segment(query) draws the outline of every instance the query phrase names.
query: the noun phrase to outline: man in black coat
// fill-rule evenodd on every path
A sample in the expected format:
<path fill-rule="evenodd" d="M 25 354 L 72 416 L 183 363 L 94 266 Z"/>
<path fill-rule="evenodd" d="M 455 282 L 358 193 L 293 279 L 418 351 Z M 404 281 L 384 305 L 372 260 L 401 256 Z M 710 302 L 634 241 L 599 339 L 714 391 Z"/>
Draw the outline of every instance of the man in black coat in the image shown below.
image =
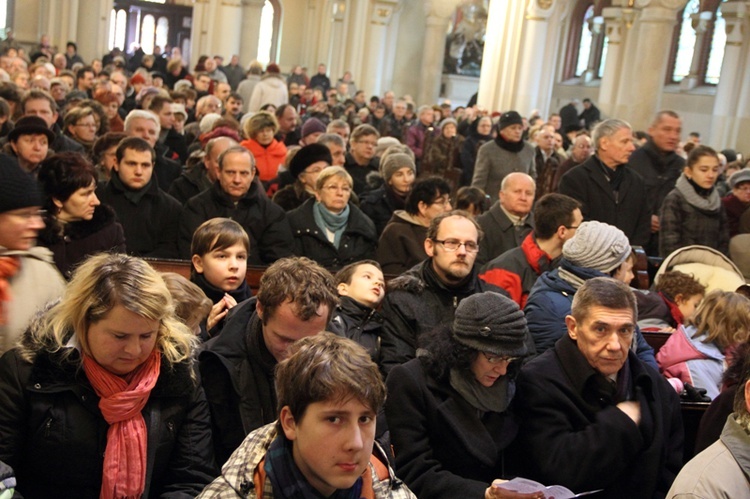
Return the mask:
<path fill-rule="evenodd" d="M 481 228 L 468 213 L 457 210 L 439 215 L 432 220 L 424 244 L 428 258 L 389 283 L 389 292 L 384 299 L 382 313 L 385 318 L 381 338 L 381 371 L 388 373 L 391 368 L 414 358 L 419 342 L 419 337 L 437 326 L 451 322 L 459 302 L 466 297 L 478 292 L 494 291 L 508 296 L 504 290 L 479 279 L 475 260 L 479 249 Z"/>
<path fill-rule="evenodd" d="M 559 192 L 578 200 L 582 205 L 582 212 L 585 220 L 597 220 L 617 227 L 625 233 L 632 245 L 647 246 L 651 232 L 651 211 L 643 178 L 628 166 L 628 160 L 635 148 L 632 138 L 632 129 L 627 122 L 617 119 L 609 119 L 599 124 L 594 131 L 592 138 L 596 152 L 594 156 L 567 172 L 560 180 Z"/>
<path fill-rule="evenodd" d="M 659 219 L 660 208 L 666 195 L 673 189 L 677 180 L 684 168 L 686 161 L 675 152 L 680 143 L 682 122 L 678 114 L 672 111 L 664 110 L 657 114 L 648 130 L 649 138 L 645 144 L 631 155 L 628 162 L 631 168 L 642 176 L 645 182 L 647 195 L 651 212 L 651 240 L 646 252 L 654 255 L 658 254 L 658 233 L 660 228 Z"/>
<path fill-rule="evenodd" d="M 161 189 L 154 172 L 155 151 L 146 141 L 137 137 L 130 137 L 122 140 L 116 151 L 117 162 L 109 182 L 97 190 L 97 195 L 103 204 L 109 205 L 113 208 L 124 231 L 126 242 L 127 252 L 136 256 L 160 258 L 177 258 L 177 230 L 181 204 Z"/>
<path fill-rule="evenodd" d="M 525 451 L 525 476 L 549 484 L 560 484 L 578 493 L 603 489 L 602 498 L 639 498 L 664 497 L 682 464 L 683 450 L 683 430 L 679 399 L 675 391 L 658 372 L 640 361 L 630 348 L 636 328 L 637 310 L 633 292 L 624 284 L 611 278 L 595 278 L 587 281 L 575 294 L 571 315 L 566 317 L 568 332 L 550 349 L 523 367 L 517 383 L 517 413 L 521 422 L 519 444 Z"/>
<path fill-rule="evenodd" d="M 274 380 L 274 367 L 287 357 L 287 349 L 294 341 L 324 331 L 338 302 L 335 285 L 330 273 L 307 258 L 287 258 L 278 261 L 264 272 L 257 296 L 239 304 L 230 312 L 220 335 L 209 341 L 199 358 L 201 378 L 210 408 L 217 462 L 224 463 L 250 432 L 277 419 L 278 411 Z"/>
<path fill-rule="evenodd" d="M 194 231 L 204 222 L 213 218 L 220 217 L 233 219 L 245 229 L 250 239 L 250 253 L 248 257 L 248 265 L 268 265 L 281 258 L 293 255 L 294 242 L 289 222 L 283 209 L 268 199 L 260 184 L 255 178 L 255 161 L 251 153 L 242 146 L 235 146 L 227 149 L 218 157 L 219 171 L 217 180 L 212 187 L 189 200 L 182 211 L 179 224 L 179 251 L 182 258 L 188 259 L 192 257 L 190 250 Z"/>
<path fill-rule="evenodd" d="M 230 147 L 238 145 L 236 141 L 230 137 L 220 136 L 209 140 L 204 150 L 205 154 L 203 161 L 186 170 L 172 184 L 168 193 L 184 205 L 191 198 L 210 188 L 216 180 L 218 175 L 218 157 L 222 152 Z"/>

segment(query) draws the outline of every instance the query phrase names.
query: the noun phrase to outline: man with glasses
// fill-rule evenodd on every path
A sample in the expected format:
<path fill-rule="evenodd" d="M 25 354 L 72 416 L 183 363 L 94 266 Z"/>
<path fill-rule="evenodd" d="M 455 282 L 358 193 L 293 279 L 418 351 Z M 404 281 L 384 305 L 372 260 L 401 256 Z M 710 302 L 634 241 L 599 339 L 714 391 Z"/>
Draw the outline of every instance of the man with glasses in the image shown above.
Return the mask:
<path fill-rule="evenodd" d="M 42 199 L 37 182 L 33 177 L 21 169 L 12 158 L 2 155 L 0 159 L 0 355 L 12 347 L 27 328 L 32 318 L 49 301 L 60 298 L 66 284 L 54 265 L 51 250 L 36 246 L 37 233 L 44 227 L 41 210 Z"/>
<path fill-rule="evenodd" d="M 350 138 L 350 152 L 346 154 L 346 159 L 344 167 L 352 177 L 354 186 L 354 192 L 358 195 L 363 194 L 367 189 L 366 177 L 371 172 L 377 172 L 379 168 L 379 160 L 375 155 L 377 143 L 380 136 L 377 130 L 373 127 L 369 125 L 364 124 L 356 127 L 353 131 Z"/>
<path fill-rule="evenodd" d="M 479 279 L 475 262 L 482 236 L 481 228 L 467 212 L 456 210 L 437 215 L 430 224 L 424 244 L 424 248 L 428 258 L 389 283 L 389 291 L 383 303 L 383 314 L 385 321 L 381 337 L 381 368 L 386 374 L 392 368 L 415 357 L 421 335 L 432 330 L 437 326 L 451 323 L 460 300 L 479 292 L 493 291 L 508 295 L 504 290 Z"/>
<path fill-rule="evenodd" d="M 499 200 L 494 203 L 488 211 L 477 217 L 477 221 L 487 237 L 477 257 L 477 262 L 482 265 L 511 249 L 520 246 L 525 237 L 534 229 L 534 218 L 531 212 L 535 198 L 536 184 L 532 177 L 527 174 L 519 172 L 514 172 L 504 176 L 499 193 Z"/>

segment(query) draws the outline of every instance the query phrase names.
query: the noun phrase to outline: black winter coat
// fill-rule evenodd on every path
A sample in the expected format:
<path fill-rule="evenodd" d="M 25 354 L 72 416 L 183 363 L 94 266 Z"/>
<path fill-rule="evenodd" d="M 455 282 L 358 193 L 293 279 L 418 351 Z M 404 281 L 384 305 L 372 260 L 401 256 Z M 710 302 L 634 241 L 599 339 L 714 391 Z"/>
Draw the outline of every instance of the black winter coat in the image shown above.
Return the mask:
<path fill-rule="evenodd" d="M 425 226 L 418 224 L 414 218 L 403 210 L 394 212 L 379 239 L 376 259 L 381 266 L 384 274 L 397 275 L 407 271 L 427 257 L 424 246 L 427 230 Z"/>
<path fill-rule="evenodd" d="M 45 217 L 45 228 L 40 231 L 38 237 L 38 244 L 48 248 L 52 251 L 55 264 L 63 276 L 69 279 L 75 266 L 85 260 L 88 256 L 101 252 L 126 252 L 126 247 L 124 233 L 121 224 L 116 221 L 113 210 L 105 205 L 100 205 L 95 209 L 93 219 L 62 224 L 53 217 Z"/>
<path fill-rule="evenodd" d="M 336 270 L 350 263 L 366 259 L 373 259 L 377 245 L 377 239 L 374 224 L 360 209 L 349 203 L 349 216 L 347 224 L 342 235 L 338 249 L 328 240 L 325 233 L 315 222 L 313 211 L 316 199 L 308 199 L 302 206 L 288 213 L 288 217 L 294 239 L 294 253 L 299 256 L 304 256 L 315 261 L 327 269 Z"/>
<path fill-rule="evenodd" d="M 140 257 L 167 258 L 177 258 L 177 233 L 181 206 L 179 202 L 160 189 L 158 181 L 153 176 L 150 183 L 145 186 L 146 191 L 136 204 L 125 197 L 126 189 L 114 176 L 108 183 L 97 188 L 97 195 L 101 202 L 113 208 L 124 231 L 128 253 Z"/>
<path fill-rule="evenodd" d="M 286 214 L 279 206 L 271 202 L 263 191 L 258 181 L 253 181 L 247 193 L 235 204 L 223 190 L 218 181 L 209 189 L 194 197 L 187 202 L 180 217 L 179 230 L 179 246 L 181 258 L 190 259 L 190 248 L 194 231 L 205 221 L 218 217 L 229 218 L 237 222 L 245 229 L 250 239 L 250 254 L 248 260 L 248 265 L 268 265 L 280 258 L 291 256 L 294 243 Z"/>
<path fill-rule="evenodd" d="M 650 139 L 645 145 L 633 152 L 628 161 L 629 166 L 643 177 L 645 183 L 647 196 L 652 214 L 659 215 L 661 206 L 665 198 L 674 187 L 677 179 L 683 171 L 686 160 L 674 152 L 662 153 Z"/>
<path fill-rule="evenodd" d="M 397 209 L 403 210 L 404 206 L 404 199 L 397 200 L 395 194 L 391 191 L 387 190 L 387 186 L 383 186 L 368 192 L 362 197 L 360 205 L 361 210 L 372 220 L 375 226 L 378 239 L 388 223 Z"/>
<path fill-rule="evenodd" d="M 385 320 L 381 337 L 381 369 L 387 373 L 395 366 L 414 358 L 421 334 L 432 330 L 439 325 L 448 324 L 453 321 L 455 310 L 461 300 L 476 293 L 487 291 L 493 291 L 508 296 L 507 291 L 478 279 L 478 267 L 474 267 L 463 283 L 453 287 L 448 287 L 438 279 L 432 267 L 432 259 L 428 258 L 389 283 L 389 290 L 383 302 L 382 311 Z"/>
<path fill-rule="evenodd" d="M 32 363 L 23 360 L 19 348 L 6 352 L 0 361 L 0 459 L 14 468 L 18 483 L 16 492 L 28 499 L 57 497 L 98 498 L 100 493 L 104 452 L 106 447 L 108 426 L 98 407 L 99 399 L 79 365 L 79 355 L 75 352 L 69 360 L 63 360 L 61 353 L 39 352 Z M 163 361 L 159 378 L 142 412 L 148 430 L 146 492 L 143 497 L 178 498 L 194 497 L 219 473 L 214 460 L 208 408 L 202 387 L 190 377 L 191 365 L 187 361 L 171 367 Z"/>
<path fill-rule="evenodd" d="M 199 357 L 201 377 L 210 409 L 216 458 L 218 462 L 224 463 L 250 432 L 277 419 L 277 402 L 274 381 L 274 369 L 277 363 L 265 345 L 262 334 L 262 324 L 255 311 L 257 299 L 252 298 L 231 309 L 221 334 L 207 342 Z"/>
<path fill-rule="evenodd" d="M 504 451 L 517 435 L 518 425 L 511 412 L 489 412 L 480 417 L 478 410 L 473 407 L 451 386 L 447 375 L 439 380 L 428 374 L 419 359 L 413 359 L 403 365 L 394 367 L 387 379 L 388 394 L 385 409 L 399 476 L 418 497 L 441 499 L 463 498 L 481 499 L 494 479 L 506 477 Z"/>
<path fill-rule="evenodd" d="M 593 156 L 563 175 L 560 181 L 558 192 L 574 198 L 582 203 L 582 213 L 585 220 L 595 220 L 615 226 L 623 231 L 632 245 L 646 246 L 650 240 L 651 206 L 647 197 L 646 187 L 642 177 L 625 164 L 622 182 L 616 195 L 602 171 L 603 166 L 597 156 Z"/>
<path fill-rule="evenodd" d="M 328 330 L 343 337 L 351 339 L 366 349 L 374 362 L 379 363 L 380 357 L 380 338 L 383 322 L 383 317 L 377 310 L 361 304 L 347 296 L 341 296 L 339 304 L 331 319 Z"/>
<path fill-rule="evenodd" d="M 176 199 L 184 206 L 189 199 L 199 194 L 205 190 L 211 187 L 212 183 L 208 177 L 206 168 L 204 163 L 200 163 L 182 173 L 177 179 L 173 181 L 169 189 L 168 193 Z"/>
<path fill-rule="evenodd" d="M 562 484 L 577 493 L 604 488 L 603 498 L 639 498 L 664 497 L 683 462 L 683 428 L 679 399 L 675 391 L 657 371 L 638 360 L 632 351 L 628 353 L 629 384 L 627 399 L 640 402 L 641 422 L 638 426 L 616 405 L 620 400 L 612 384 L 591 367 L 572 339 L 565 335 L 550 349 L 523 367 L 517 383 L 516 407 L 521 427 L 518 447 L 523 448 L 526 465 L 524 476 L 549 484 Z"/>

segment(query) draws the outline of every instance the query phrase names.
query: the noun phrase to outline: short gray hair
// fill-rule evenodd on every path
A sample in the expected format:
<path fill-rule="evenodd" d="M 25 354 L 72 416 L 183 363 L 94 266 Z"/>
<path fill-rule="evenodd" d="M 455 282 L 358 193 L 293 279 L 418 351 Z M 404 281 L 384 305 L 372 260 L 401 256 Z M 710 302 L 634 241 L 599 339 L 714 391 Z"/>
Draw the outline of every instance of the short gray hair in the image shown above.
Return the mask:
<path fill-rule="evenodd" d="M 601 139 L 612 136 L 621 129 L 626 128 L 632 130 L 631 125 L 626 121 L 619 119 L 607 119 L 607 120 L 600 122 L 594 129 L 592 133 L 592 140 L 595 150 L 598 150 Z"/>
<path fill-rule="evenodd" d="M 152 121 L 156 124 L 157 134 L 160 134 L 161 128 L 159 118 L 154 112 L 140 109 L 136 109 L 129 112 L 124 121 L 124 129 L 126 133 L 127 133 L 134 119 L 144 119 Z"/>
<path fill-rule="evenodd" d="M 590 309 L 595 306 L 618 310 L 628 310 L 632 311 L 634 325 L 638 317 L 636 300 L 632 290 L 624 283 L 616 279 L 609 277 L 596 277 L 586 281 L 575 294 L 573 300 L 571 310 L 571 315 L 579 322 L 584 321 L 587 317 Z"/>
<path fill-rule="evenodd" d="M 346 145 L 343 138 L 339 135 L 334 133 L 327 133 L 318 137 L 316 142 L 323 145 L 334 144 L 339 146 L 345 149 Z"/>

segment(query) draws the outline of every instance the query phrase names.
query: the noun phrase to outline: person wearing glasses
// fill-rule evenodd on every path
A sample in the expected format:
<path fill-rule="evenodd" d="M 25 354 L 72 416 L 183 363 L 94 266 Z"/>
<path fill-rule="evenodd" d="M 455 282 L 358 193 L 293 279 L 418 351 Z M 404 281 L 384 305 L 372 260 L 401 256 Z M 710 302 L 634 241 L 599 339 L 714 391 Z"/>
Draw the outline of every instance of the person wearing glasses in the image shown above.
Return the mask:
<path fill-rule="evenodd" d="M 490 486 L 494 480 L 517 474 L 519 461 L 508 447 L 515 438 L 519 425 L 511 409 L 511 402 L 515 394 L 515 380 L 523 358 L 529 353 L 527 324 L 523 313 L 515 302 L 497 293 L 483 292 L 467 297 L 457 306 L 453 320 L 424 335 L 418 357 L 393 368 L 387 378 L 388 395 L 385 410 L 399 476 L 418 497 L 431 499 L 464 497 L 474 499 L 503 497 L 503 490 Z M 511 497 L 544 497 L 534 494 Z"/>
<path fill-rule="evenodd" d="M 308 199 L 299 207 L 289 212 L 288 217 L 295 243 L 294 248 L 295 255 L 308 257 L 328 269 L 337 270 L 344 266 L 357 261 L 374 258 L 377 242 L 377 237 L 374 223 L 356 206 L 349 202 L 352 193 L 353 183 L 352 178 L 342 166 L 328 166 L 319 173 L 316 182 L 315 198 Z"/>
<path fill-rule="evenodd" d="M 375 155 L 377 143 L 380 136 L 379 132 L 371 125 L 363 124 L 356 127 L 352 132 L 350 138 L 350 152 L 347 153 L 344 166 L 348 173 L 352 176 L 354 191 L 360 197 L 368 188 L 366 177 L 371 172 L 378 172 L 379 166 L 379 158 Z"/>
<path fill-rule="evenodd" d="M 36 245 L 37 234 L 43 227 L 42 196 L 36 180 L 26 172 L 12 159 L 0 154 L 0 355 L 11 348 L 26 329 L 34 316 L 49 301 L 58 299 L 64 291 L 65 282 L 55 266 L 50 250 Z"/>
<path fill-rule="evenodd" d="M 74 107 L 65 114 L 63 127 L 65 134 L 83 146 L 86 155 L 90 160 L 92 157 L 92 152 L 94 144 L 97 138 L 97 132 L 98 126 L 94 115 L 95 111 L 90 107 Z"/>
<path fill-rule="evenodd" d="M 475 259 L 479 249 L 482 232 L 475 220 L 466 211 L 454 210 L 436 216 L 430 224 L 424 244 L 427 258 L 389 283 L 389 291 L 383 303 L 383 315 L 385 319 L 381 336 L 381 368 L 386 374 L 395 366 L 406 362 L 414 358 L 422 336 L 435 328 L 453 322 L 456 308 L 463 299 L 480 292 L 493 291 L 507 295 L 504 290 L 479 279 Z"/>

